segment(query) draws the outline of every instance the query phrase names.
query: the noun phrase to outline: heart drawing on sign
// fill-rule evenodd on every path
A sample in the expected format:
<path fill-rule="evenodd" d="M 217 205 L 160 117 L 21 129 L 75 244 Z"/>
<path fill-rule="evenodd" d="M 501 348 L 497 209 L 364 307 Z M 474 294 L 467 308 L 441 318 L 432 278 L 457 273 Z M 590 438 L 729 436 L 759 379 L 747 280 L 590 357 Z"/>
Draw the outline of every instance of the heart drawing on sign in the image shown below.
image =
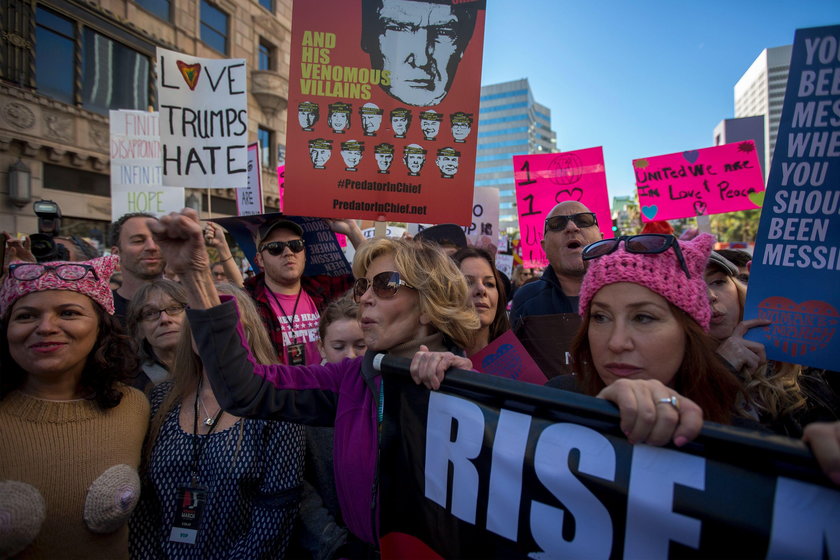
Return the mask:
<path fill-rule="evenodd" d="M 765 191 L 760 191 L 758 192 L 753 192 L 748 194 L 748 198 L 754 205 L 762 208 L 765 196 Z"/>
<path fill-rule="evenodd" d="M 699 151 L 697 150 L 693 150 L 691 151 L 687 151 L 683 152 L 683 156 L 688 162 L 693 163 L 699 158 Z"/>
<path fill-rule="evenodd" d="M 583 195 L 583 191 L 580 187 L 567 190 L 561 190 L 556 193 L 555 200 L 557 203 L 569 200 L 581 201 Z M 565 194 L 567 196 L 560 196 Z"/>
<path fill-rule="evenodd" d="M 649 220 L 653 220 L 658 212 L 658 205 L 653 205 L 651 206 L 643 206 L 641 211 L 644 216 Z"/>
<path fill-rule="evenodd" d="M 693 205 L 696 215 L 699 216 L 705 215 L 707 208 L 707 204 L 701 200 L 696 200 Z"/>
<path fill-rule="evenodd" d="M 496 353 L 484 357 L 481 363 L 482 369 L 484 373 L 506 378 L 517 379 L 521 374 L 523 365 L 522 360 L 515 347 L 511 344 L 502 344 Z"/>
<path fill-rule="evenodd" d="M 185 81 L 191 90 L 195 90 L 201 71 L 201 64 L 197 63 L 193 64 L 188 64 L 179 60 L 176 63 Z"/>
<path fill-rule="evenodd" d="M 780 296 L 771 296 L 758 303 L 758 318 L 771 320 L 773 324 L 761 329 L 763 335 L 784 353 L 794 357 L 826 348 L 835 334 L 840 317 L 836 309 L 827 302 L 819 300 L 810 300 L 799 304 L 788 298 Z"/>

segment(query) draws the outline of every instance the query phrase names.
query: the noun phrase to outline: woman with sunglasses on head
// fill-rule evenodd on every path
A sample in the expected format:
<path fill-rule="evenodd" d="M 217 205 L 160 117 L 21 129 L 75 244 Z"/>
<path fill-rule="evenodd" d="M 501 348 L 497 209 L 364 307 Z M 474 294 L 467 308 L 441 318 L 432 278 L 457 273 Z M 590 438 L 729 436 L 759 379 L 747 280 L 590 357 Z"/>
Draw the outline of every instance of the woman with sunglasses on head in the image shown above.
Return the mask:
<path fill-rule="evenodd" d="M 126 317 L 126 323 L 129 334 L 138 350 L 143 374 L 134 384 L 137 388 L 148 390 L 166 380 L 172 370 L 177 346 L 183 329 L 184 313 L 187 304 L 184 289 L 176 282 L 166 279 L 160 279 L 145 284 L 136 292 L 129 304 Z"/>
<path fill-rule="evenodd" d="M 576 389 L 590 395 L 607 398 L 620 389 L 632 391 L 624 403 L 642 416 L 655 418 L 651 426 L 638 425 L 622 414 L 622 427 L 631 442 L 663 444 L 669 440 L 680 446 L 698 434 L 703 419 L 729 424 L 735 415 L 740 386 L 714 354 L 715 343 L 708 333 L 711 316 L 703 273 L 714 239 L 709 234 L 702 234 L 692 241 L 679 243 L 672 235 L 645 234 L 600 241 L 585 247 L 582 257 L 590 263 L 581 288 L 580 310 L 583 320 L 572 350 L 577 375 L 572 378 L 555 378 L 547 385 L 568 389 Z M 687 422 L 694 428 L 683 429 Z"/>
<path fill-rule="evenodd" d="M 152 419 L 144 458 L 142 499 L 131 521 L 131 554 L 137 558 L 199 559 L 210 558 L 283 558 L 286 554 L 298 508 L 304 461 L 303 427 L 291 423 L 241 418 L 223 411 L 210 388 L 202 357 L 194 351 L 186 320 L 186 329 L 179 337 L 171 379 L 155 388 L 151 393 Z M 245 292 L 229 284 L 219 284 L 218 291 L 234 298 L 241 313 L 241 330 L 258 364 L 276 363 L 273 350 L 254 304 Z M 186 497 L 196 506 L 188 509 L 190 516 L 181 516 Z"/>
<path fill-rule="evenodd" d="M 368 351 L 365 356 L 335 364 L 297 366 L 256 364 L 238 326 L 240 317 L 234 302 L 220 300 L 214 286 L 195 211 L 185 210 L 180 214 L 170 214 L 151 226 L 169 264 L 176 268 L 188 293 L 190 327 L 218 401 L 228 413 L 335 427 L 334 454 L 337 493 L 344 522 L 361 543 L 356 550 L 341 549 L 338 554 L 363 557 L 378 545 L 378 437 L 381 375 L 373 368 L 373 357 L 381 352 L 412 358 L 411 372 L 416 381 L 423 377 L 433 389 L 439 387 L 437 380 L 448 367 L 471 368 L 470 360 L 454 355 L 447 349 L 471 347 L 473 333 L 480 325 L 474 311 L 469 308 L 466 283 L 452 261 L 438 248 L 414 242 L 380 239 L 364 244 L 354 258 L 354 295 L 360 306 L 360 319 Z"/>
<path fill-rule="evenodd" d="M 140 485 L 136 471 L 148 422 L 149 405 L 142 393 L 121 383 L 123 376 L 137 370 L 136 357 L 115 316 L 109 279 L 119 259 L 104 257 L 85 262 L 12 263 L 0 289 L 0 365 L 0 511 L 5 512 L 0 531 L 0 557 L 51 558 L 128 558 L 128 518 L 140 496 Z"/>
<path fill-rule="evenodd" d="M 457 251 L 452 257 L 467 281 L 473 306 L 479 316 L 480 326 L 476 334 L 475 341 L 472 347 L 463 349 L 471 356 L 484 349 L 487 345 L 510 329 L 510 323 L 507 316 L 505 290 L 492 258 L 488 252 L 482 249 L 471 247 L 467 247 Z"/>

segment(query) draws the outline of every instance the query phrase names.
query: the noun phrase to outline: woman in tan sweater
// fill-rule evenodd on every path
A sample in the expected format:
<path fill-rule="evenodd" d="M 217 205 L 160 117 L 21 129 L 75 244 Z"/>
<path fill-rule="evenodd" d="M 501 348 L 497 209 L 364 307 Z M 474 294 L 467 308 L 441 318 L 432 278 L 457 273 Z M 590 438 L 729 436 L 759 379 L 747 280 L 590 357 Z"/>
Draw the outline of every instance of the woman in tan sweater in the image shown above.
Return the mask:
<path fill-rule="evenodd" d="M 7 516 L 0 530 L 0 558 L 128 558 L 126 522 L 139 497 L 139 481 L 136 471 L 148 422 L 149 406 L 142 393 L 117 381 L 137 368 L 136 358 L 113 315 L 113 300 L 108 283 L 118 259 L 105 257 L 86 262 L 12 263 L 0 289 L 0 372 L 0 508 Z"/>

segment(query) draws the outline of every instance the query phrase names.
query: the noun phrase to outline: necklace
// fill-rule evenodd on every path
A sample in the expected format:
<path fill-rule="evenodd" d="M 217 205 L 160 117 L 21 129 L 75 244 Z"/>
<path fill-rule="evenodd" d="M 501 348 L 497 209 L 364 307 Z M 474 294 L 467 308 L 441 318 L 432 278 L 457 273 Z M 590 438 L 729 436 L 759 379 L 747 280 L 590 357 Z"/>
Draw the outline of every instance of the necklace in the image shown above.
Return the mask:
<path fill-rule="evenodd" d="M 197 393 L 197 398 L 206 416 L 206 417 L 203 421 L 204 426 L 213 427 L 220 417 L 222 412 L 221 406 L 215 415 L 210 414 L 205 406 L 202 398 L 200 398 L 198 391 Z M 200 391 L 200 387 L 196 390 Z"/>

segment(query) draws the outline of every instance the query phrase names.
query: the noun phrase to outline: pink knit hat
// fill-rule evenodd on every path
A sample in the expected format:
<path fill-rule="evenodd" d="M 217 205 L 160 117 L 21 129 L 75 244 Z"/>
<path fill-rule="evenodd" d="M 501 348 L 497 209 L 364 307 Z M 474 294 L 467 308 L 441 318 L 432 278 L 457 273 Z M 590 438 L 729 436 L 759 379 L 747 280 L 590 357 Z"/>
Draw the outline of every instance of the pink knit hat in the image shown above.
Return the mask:
<path fill-rule="evenodd" d="M 679 245 L 692 278 L 687 278 L 672 247 L 659 254 L 636 254 L 626 252 L 623 241 L 614 252 L 591 260 L 583 280 L 579 300 L 579 313 L 584 316 L 593 297 L 602 287 L 611 284 L 625 282 L 639 284 L 660 295 L 692 317 L 705 331 L 709 332 L 711 309 L 703 274 L 716 238 L 704 232 L 691 241 L 680 241 Z"/>
<path fill-rule="evenodd" d="M 57 290 L 66 290 L 73 291 L 86 295 L 96 302 L 109 314 L 113 315 L 114 311 L 113 295 L 110 288 L 109 280 L 119 261 L 118 256 L 106 256 L 83 262 L 72 262 L 62 261 L 47 263 L 39 263 L 46 267 L 44 274 L 32 280 L 18 280 L 10 274 L 6 276 L 0 289 L 0 317 L 5 317 L 14 302 L 27 294 L 40 291 Z M 87 265 L 92 266 L 96 274 L 96 278 L 89 272 L 77 280 L 65 280 L 59 277 L 54 268 L 63 265 Z M 35 267 L 37 263 L 28 263 Z M 22 264 L 19 262 L 11 264 Z"/>

